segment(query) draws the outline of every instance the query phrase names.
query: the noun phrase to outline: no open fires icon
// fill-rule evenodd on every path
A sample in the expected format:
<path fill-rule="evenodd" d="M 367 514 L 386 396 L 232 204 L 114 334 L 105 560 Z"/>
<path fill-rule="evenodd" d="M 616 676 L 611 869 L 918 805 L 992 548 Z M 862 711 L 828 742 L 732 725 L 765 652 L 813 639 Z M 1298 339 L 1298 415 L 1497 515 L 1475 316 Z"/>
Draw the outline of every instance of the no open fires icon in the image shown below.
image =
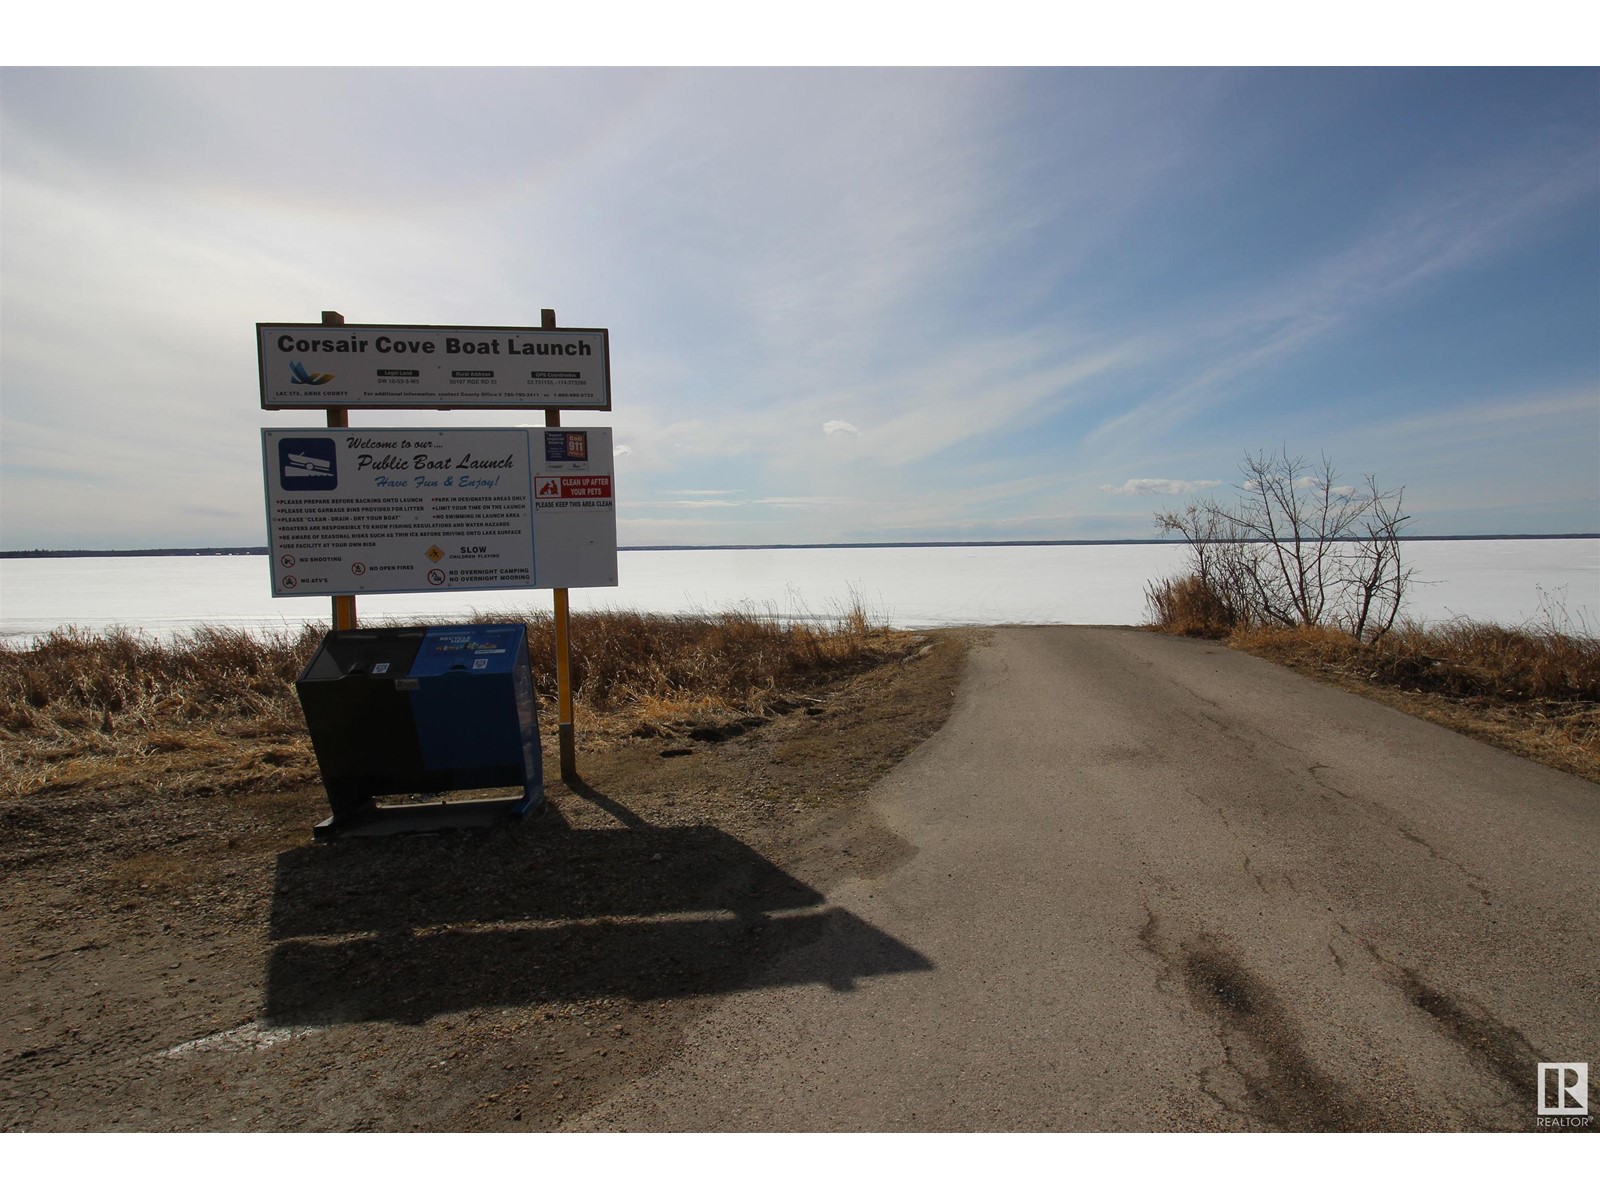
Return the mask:
<path fill-rule="evenodd" d="M 439 562 L 445 556 L 445 552 L 435 543 L 425 552 L 428 559 L 435 563 Z"/>

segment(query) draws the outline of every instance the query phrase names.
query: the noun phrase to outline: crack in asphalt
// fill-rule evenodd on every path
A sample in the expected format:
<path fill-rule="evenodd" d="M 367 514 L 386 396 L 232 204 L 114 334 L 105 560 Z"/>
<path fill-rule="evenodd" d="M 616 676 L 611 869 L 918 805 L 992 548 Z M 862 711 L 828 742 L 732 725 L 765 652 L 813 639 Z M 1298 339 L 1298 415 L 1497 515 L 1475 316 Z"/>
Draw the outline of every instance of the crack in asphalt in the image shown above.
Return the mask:
<path fill-rule="evenodd" d="M 1246 874 L 1252 879 L 1263 894 L 1271 896 L 1271 892 L 1260 874 L 1251 868 L 1251 855 L 1245 854 L 1243 862 L 1243 868 Z"/>
<path fill-rule="evenodd" d="M 1478 894 L 1485 904 L 1493 904 L 1492 895 L 1482 882 L 1482 878 L 1455 860 L 1441 852 L 1425 839 L 1413 832 L 1397 819 L 1390 817 L 1390 823 L 1402 836 L 1425 849 L 1433 858 L 1454 868 L 1462 874 L 1468 887 Z"/>
<path fill-rule="evenodd" d="M 1462 875 L 1468 887 L 1479 895 L 1485 904 L 1493 904 L 1493 898 L 1480 876 L 1459 862 L 1440 851 L 1428 841 L 1413 831 L 1398 817 L 1378 803 L 1339 789 L 1321 777 L 1318 772 L 1332 769 L 1328 764 L 1314 763 L 1306 766 L 1306 771 L 1321 789 L 1352 803 L 1359 804 L 1378 816 L 1380 820 L 1409 841 L 1423 848 L 1435 860 L 1453 868 Z"/>

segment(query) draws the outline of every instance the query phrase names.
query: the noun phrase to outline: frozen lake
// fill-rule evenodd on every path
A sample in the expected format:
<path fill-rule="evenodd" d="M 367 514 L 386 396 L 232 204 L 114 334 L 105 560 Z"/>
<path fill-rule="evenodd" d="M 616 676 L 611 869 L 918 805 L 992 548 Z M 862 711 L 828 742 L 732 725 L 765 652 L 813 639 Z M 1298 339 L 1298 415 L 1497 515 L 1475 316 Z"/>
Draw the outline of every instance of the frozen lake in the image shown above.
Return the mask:
<path fill-rule="evenodd" d="M 669 613 L 719 612 L 735 608 L 812 618 L 835 616 L 858 596 L 873 616 L 903 629 L 966 624 L 1137 624 L 1145 620 L 1144 589 L 1148 581 L 1179 572 L 1186 558 L 1179 544 L 724 550 L 622 551 L 619 587 L 571 591 L 574 610 L 617 608 Z M 117 625 L 164 634 L 203 624 L 296 630 L 302 623 L 328 620 L 327 598 L 272 599 L 266 556 L 173 556 L 167 557 L 0 560 L 0 636 L 11 642 L 67 624 L 96 631 Z M 1406 542 L 1405 558 L 1416 570 L 1408 613 L 1427 621 L 1462 616 L 1514 625 L 1539 617 L 1543 594 L 1563 603 L 1572 616 L 1600 630 L 1600 539 Z M 489 591 L 468 593 L 359 597 L 358 610 L 363 617 L 415 618 L 418 623 L 437 623 L 478 611 L 550 608 L 549 591 Z"/>

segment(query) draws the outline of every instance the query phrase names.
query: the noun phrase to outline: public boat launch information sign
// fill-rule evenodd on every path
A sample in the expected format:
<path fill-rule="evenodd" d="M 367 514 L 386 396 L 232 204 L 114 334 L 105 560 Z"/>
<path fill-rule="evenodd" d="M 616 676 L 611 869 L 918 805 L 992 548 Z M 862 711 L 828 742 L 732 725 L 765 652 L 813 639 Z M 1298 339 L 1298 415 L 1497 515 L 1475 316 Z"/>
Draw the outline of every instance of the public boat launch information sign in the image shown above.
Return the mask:
<path fill-rule="evenodd" d="M 608 330 L 599 329 L 292 324 L 257 324 L 262 407 L 267 410 L 305 408 L 428 408 L 433 409 L 550 408 L 610 411 Z"/>
<path fill-rule="evenodd" d="M 618 584 L 612 437 L 609 427 L 488 429 L 263 429 L 262 446 L 274 596 L 613 586 Z"/>

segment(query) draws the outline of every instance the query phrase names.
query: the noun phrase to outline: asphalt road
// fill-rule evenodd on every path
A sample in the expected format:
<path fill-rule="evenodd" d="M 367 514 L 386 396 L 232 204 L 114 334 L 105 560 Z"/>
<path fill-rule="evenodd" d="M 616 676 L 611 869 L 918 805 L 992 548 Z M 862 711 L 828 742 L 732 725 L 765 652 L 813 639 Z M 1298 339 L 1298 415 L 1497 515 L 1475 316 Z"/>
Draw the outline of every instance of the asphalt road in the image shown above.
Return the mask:
<path fill-rule="evenodd" d="M 884 876 L 852 880 L 829 893 L 827 933 L 771 973 L 771 985 L 732 994 L 691 1031 L 682 1055 L 582 1116 L 573 1128 L 647 1130 L 1535 1130 L 1538 1063 L 1590 1063 L 1589 1111 L 1600 1107 L 1600 788 L 1218 646 L 1122 629 L 1006 628 L 978 635 L 951 721 L 878 786 L 867 801 L 916 853 Z"/>

